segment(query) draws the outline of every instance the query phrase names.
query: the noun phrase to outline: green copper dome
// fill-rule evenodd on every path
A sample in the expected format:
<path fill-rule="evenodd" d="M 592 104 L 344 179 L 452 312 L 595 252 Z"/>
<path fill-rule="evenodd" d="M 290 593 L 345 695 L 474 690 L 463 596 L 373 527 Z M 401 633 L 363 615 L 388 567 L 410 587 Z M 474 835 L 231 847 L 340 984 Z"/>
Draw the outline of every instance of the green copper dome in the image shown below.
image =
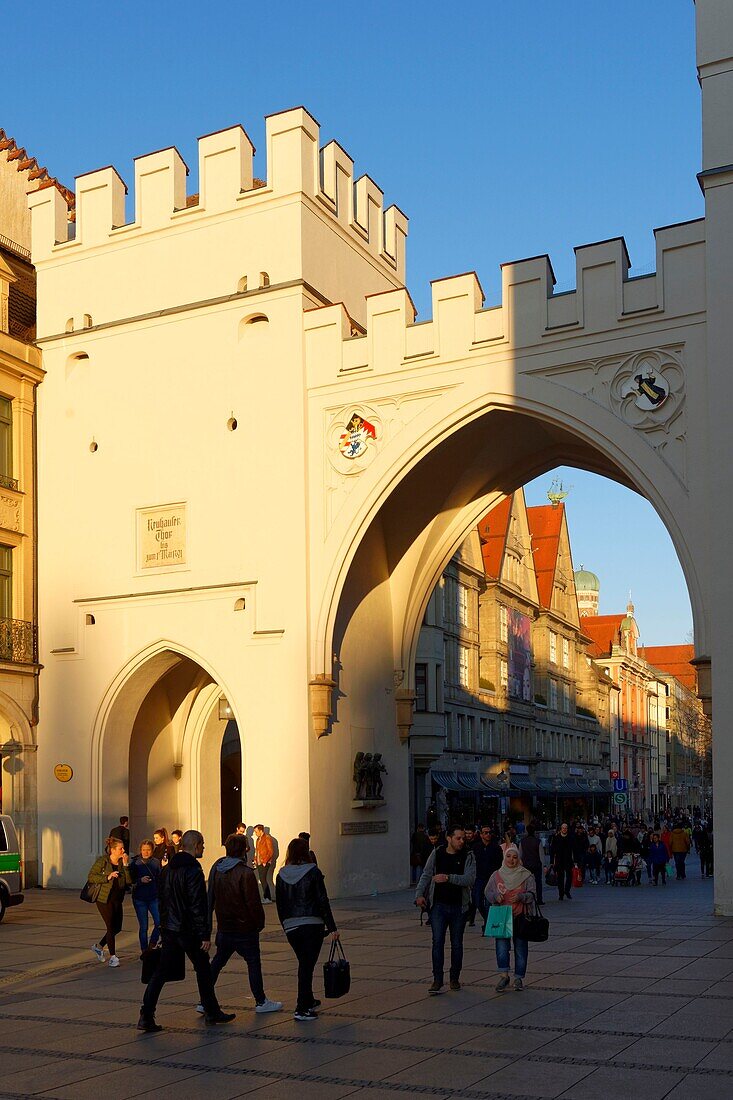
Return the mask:
<path fill-rule="evenodd" d="M 596 574 L 592 572 L 584 570 L 582 566 L 579 570 L 575 571 L 574 575 L 576 591 L 599 591 L 600 587 L 600 581 Z"/>

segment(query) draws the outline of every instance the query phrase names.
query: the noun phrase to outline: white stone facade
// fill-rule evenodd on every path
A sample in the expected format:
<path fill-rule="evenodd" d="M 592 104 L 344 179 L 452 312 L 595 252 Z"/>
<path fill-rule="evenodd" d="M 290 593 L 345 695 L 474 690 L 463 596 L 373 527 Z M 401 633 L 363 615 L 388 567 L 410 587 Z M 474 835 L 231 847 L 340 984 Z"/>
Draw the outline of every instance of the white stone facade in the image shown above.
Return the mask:
<path fill-rule="evenodd" d="M 670 531 L 688 582 L 704 694 L 711 653 L 724 684 L 733 672 L 733 596 L 710 595 L 710 576 L 724 575 L 731 518 L 712 502 L 730 498 L 733 314 L 733 91 L 723 59 L 733 57 L 733 10 L 711 0 L 699 0 L 699 60 L 703 88 L 706 219 L 656 230 L 657 271 L 634 280 L 622 239 L 577 247 L 577 291 L 555 297 L 548 257 L 504 264 L 502 302 L 487 310 L 474 273 L 434 282 L 432 320 L 418 324 L 404 282 L 405 217 L 394 207 L 382 214 L 382 191 L 365 176 L 352 188 L 353 162 L 334 142 L 319 153 L 317 123 L 301 108 L 268 119 L 266 186 L 253 187 L 251 143 L 238 127 L 200 140 L 200 200 L 187 205 L 183 160 L 171 149 L 135 160 L 135 221 L 124 225 L 124 184 L 111 167 L 77 180 L 77 238 L 70 240 L 62 201 L 53 187 L 31 196 L 33 251 L 39 279 L 39 333 L 45 364 L 40 436 L 40 586 L 45 687 L 39 746 L 46 880 L 77 884 L 110 823 L 128 800 L 128 771 L 144 751 L 159 770 L 166 821 L 216 831 L 217 698 L 224 694 L 236 715 L 244 750 L 244 820 L 265 820 L 282 841 L 309 827 L 333 892 L 350 893 L 401 886 L 407 877 L 408 751 L 417 640 L 429 594 L 466 533 L 496 501 L 542 471 L 567 461 L 622 479 L 650 499 Z M 186 506 L 185 559 L 158 572 L 140 568 L 139 509 Z M 388 770 L 384 808 L 352 807 L 351 769 L 355 751 L 381 751 Z M 151 746 L 129 738 L 146 695 L 185 660 L 190 662 Z M 733 913 L 733 856 L 717 857 L 717 905 Z M 74 760 L 78 783 L 55 785 L 50 771 L 60 744 Z M 722 792 L 716 811 L 718 836 L 733 829 L 733 802 Z M 658 408 L 640 391 L 637 377 L 661 379 Z M 733 767 L 733 747 L 717 741 L 717 775 Z"/>

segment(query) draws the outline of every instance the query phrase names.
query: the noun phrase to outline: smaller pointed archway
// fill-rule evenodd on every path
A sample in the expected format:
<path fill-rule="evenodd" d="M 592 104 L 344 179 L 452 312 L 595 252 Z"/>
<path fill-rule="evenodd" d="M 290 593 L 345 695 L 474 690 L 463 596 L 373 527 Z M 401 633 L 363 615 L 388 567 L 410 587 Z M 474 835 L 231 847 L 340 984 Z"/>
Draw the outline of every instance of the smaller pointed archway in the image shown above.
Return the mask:
<path fill-rule="evenodd" d="M 126 676 L 122 675 L 99 732 L 96 773 L 98 779 L 97 848 L 120 815 L 129 815 L 132 848 L 158 829 L 198 829 L 205 835 L 207 863 L 217 856 L 224 836 L 242 817 L 242 749 L 237 722 L 218 678 L 194 656 L 167 646 L 161 646 L 136 660 Z"/>

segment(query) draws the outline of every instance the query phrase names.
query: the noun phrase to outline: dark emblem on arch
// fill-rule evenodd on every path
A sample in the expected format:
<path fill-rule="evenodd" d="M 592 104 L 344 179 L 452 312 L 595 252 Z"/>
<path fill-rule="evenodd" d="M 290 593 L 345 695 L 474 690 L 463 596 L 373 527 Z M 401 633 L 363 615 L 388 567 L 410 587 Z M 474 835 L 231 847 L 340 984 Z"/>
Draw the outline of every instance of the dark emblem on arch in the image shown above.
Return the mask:
<path fill-rule="evenodd" d="M 662 378 L 650 372 L 645 376 L 641 374 L 634 375 L 634 379 L 640 396 L 650 402 L 653 407 L 659 407 L 666 399 L 670 390 Z"/>

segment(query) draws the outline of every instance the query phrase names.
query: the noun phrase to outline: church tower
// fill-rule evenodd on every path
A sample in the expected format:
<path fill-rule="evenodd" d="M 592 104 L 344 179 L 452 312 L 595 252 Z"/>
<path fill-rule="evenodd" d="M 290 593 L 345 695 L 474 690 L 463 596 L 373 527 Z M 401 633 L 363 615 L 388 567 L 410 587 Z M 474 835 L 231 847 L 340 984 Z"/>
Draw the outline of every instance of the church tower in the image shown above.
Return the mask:
<path fill-rule="evenodd" d="M 581 618 L 587 616 L 597 616 L 599 612 L 599 599 L 600 581 L 596 574 L 585 570 L 582 565 L 574 574 L 579 614 Z"/>

